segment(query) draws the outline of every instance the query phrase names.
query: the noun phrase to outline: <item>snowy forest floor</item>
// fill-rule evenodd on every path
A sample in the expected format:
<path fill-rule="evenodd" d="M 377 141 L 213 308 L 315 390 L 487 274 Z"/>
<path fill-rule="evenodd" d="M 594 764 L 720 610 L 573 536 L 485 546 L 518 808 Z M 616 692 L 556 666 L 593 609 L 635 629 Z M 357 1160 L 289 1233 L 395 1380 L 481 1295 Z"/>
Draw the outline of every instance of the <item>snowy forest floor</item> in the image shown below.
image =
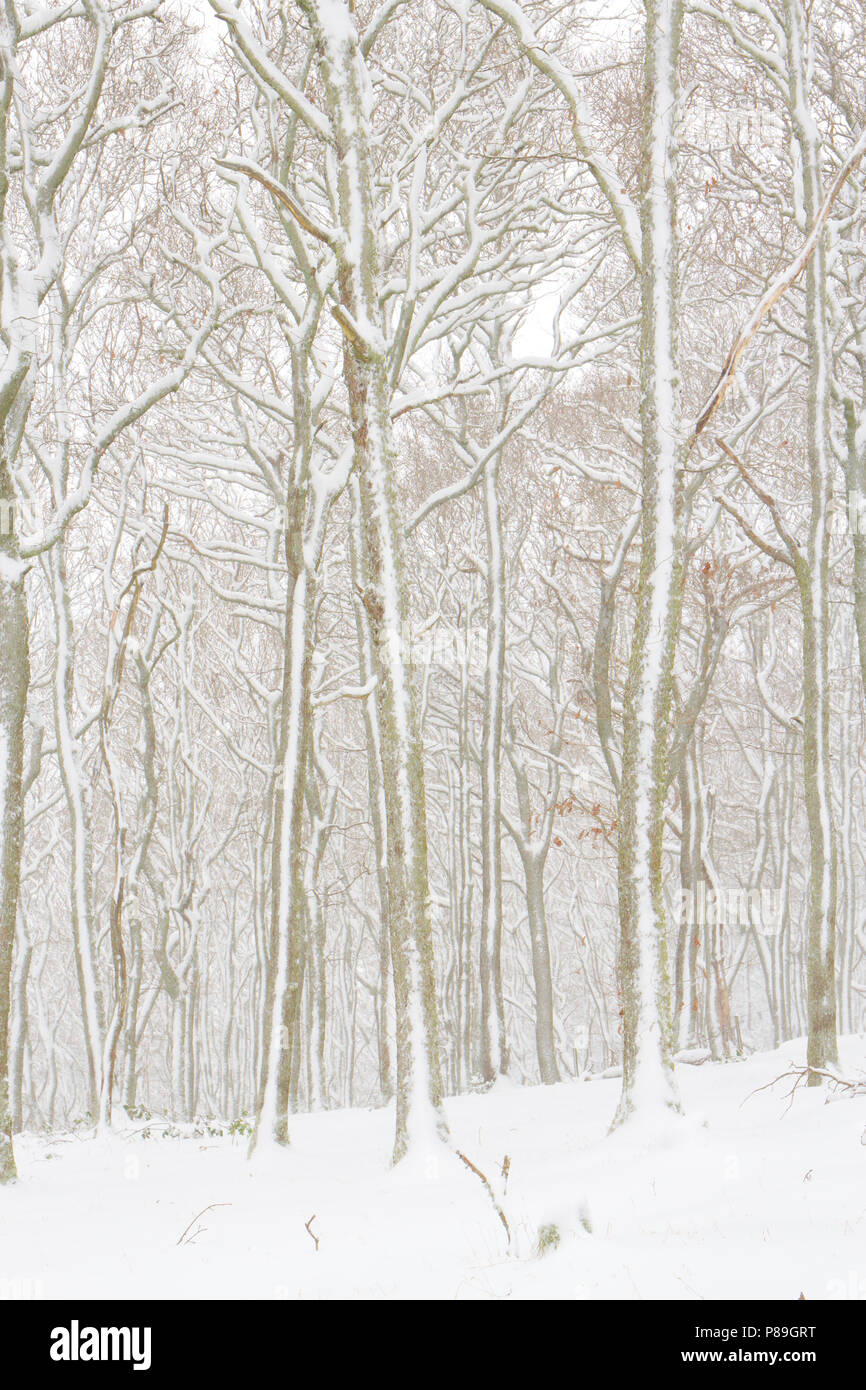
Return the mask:
<path fill-rule="evenodd" d="M 58 1298 L 693 1299 L 866 1298 L 866 1098 L 798 1088 L 791 1100 L 791 1079 L 753 1094 L 805 1058 L 802 1039 L 742 1062 L 676 1068 L 688 1118 L 666 1142 L 649 1144 L 625 1130 L 606 1138 L 620 1087 L 617 1079 L 528 1088 L 505 1085 L 488 1094 L 449 1099 L 447 1109 L 454 1144 L 485 1174 L 500 1197 L 502 1158 L 510 1156 L 509 1190 L 502 1204 L 512 1232 L 512 1255 L 506 1255 L 506 1233 L 479 1178 L 452 1159 L 405 1174 L 389 1170 L 392 1110 L 327 1112 L 293 1118 L 291 1149 L 248 1162 L 244 1138 L 164 1138 L 130 1133 L 99 1140 L 76 1136 L 20 1137 L 17 1148 L 21 1181 L 0 1193 L 0 1296 Z M 866 1038 L 843 1039 L 843 1072 L 861 1078 L 866 1067 Z M 560 1242 L 539 1257 L 538 1232 L 556 1225 Z"/>

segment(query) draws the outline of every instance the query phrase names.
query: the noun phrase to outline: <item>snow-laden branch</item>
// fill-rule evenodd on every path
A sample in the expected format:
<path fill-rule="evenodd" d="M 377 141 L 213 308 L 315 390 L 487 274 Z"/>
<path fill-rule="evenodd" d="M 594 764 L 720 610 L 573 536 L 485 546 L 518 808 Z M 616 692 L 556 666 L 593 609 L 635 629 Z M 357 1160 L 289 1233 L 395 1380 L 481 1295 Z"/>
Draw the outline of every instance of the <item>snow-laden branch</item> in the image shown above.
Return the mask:
<path fill-rule="evenodd" d="M 740 360 L 754 338 L 766 317 L 803 272 L 814 254 L 835 202 L 850 175 L 866 153 L 866 129 L 864 129 L 837 174 L 815 218 L 812 226 L 801 248 L 793 259 L 769 286 L 732 344 L 715 385 L 697 418 L 690 441 L 695 442 L 717 411 L 735 378 Z"/>
<path fill-rule="evenodd" d="M 516 36 L 522 52 L 536 68 L 556 86 L 568 104 L 576 147 L 608 203 L 619 226 L 628 256 L 638 270 L 641 265 L 641 236 L 638 212 L 614 164 L 602 151 L 593 146 L 588 133 L 589 123 L 584 103 L 574 76 L 567 67 L 545 44 L 520 6 L 511 0 L 479 0 L 484 7 L 506 23 Z"/>

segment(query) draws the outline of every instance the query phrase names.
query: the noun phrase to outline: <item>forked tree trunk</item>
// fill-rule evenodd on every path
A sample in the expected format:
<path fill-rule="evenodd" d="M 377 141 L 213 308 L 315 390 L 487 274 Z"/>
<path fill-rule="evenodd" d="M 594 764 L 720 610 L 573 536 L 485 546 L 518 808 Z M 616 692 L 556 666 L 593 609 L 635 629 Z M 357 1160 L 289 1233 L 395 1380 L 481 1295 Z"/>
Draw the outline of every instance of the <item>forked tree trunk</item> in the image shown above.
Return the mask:
<path fill-rule="evenodd" d="M 396 1011 L 397 1095 L 394 1161 L 398 1161 L 413 1147 L 420 1153 L 446 1132 L 442 1109 L 436 994 L 428 881 L 424 772 L 415 698 L 405 641 L 406 605 L 402 533 L 397 514 L 391 417 L 392 390 L 380 300 L 379 209 L 369 138 L 369 81 L 350 9 L 340 0 L 299 0 L 312 30 L 325 97 L 334 132 L 340 231 L 335 243 L 340 301 L 339 322 L 344 334 L 343 373 L 348 395 L 355 463 L 360 489 L 364 554 L 368 579 L 364 600 L 373 640 L 377 682 L 376 693 L 387 819 L 389 922 Z"/>

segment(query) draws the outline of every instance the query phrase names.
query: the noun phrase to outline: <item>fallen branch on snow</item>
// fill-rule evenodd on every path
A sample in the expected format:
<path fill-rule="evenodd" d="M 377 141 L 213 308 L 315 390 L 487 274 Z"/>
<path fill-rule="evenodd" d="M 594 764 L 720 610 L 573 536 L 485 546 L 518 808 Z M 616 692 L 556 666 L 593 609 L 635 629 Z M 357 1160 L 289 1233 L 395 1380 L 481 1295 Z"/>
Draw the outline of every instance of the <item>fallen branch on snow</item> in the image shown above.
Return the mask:
<path fill-rule="evenodd" d="M 793 1068 L 781 1074 L 769 1083 L 757 1088 L 744 1099 L 743 1104 L 749 1099 L 760 1092 L 770 1089 L 780 1082 L 793 1077 L 795 1082 L 786 1097 L 789 1101 L 789 1109 L 798 1088 L 812 1076 L 816 1075 L 825 1079 L 829 1082 L 834 1091 L 843 1090 L 853 1094 L 866 1095 L 866 1080 L 851 1081 L 827 1070 L 805 1066 L 801 1068 Z"/>
<path fill-rule="evenodd" d="M 506 1217 L 487 1178 L 464 1153 L 458 1150 L 457 1155 L 466 1166 L 477 1176 L 484 1186 L 489 1196 L 495 1210 L 506 1232 L 509 1251 L 511 1246 L 511 1231 Z"/>

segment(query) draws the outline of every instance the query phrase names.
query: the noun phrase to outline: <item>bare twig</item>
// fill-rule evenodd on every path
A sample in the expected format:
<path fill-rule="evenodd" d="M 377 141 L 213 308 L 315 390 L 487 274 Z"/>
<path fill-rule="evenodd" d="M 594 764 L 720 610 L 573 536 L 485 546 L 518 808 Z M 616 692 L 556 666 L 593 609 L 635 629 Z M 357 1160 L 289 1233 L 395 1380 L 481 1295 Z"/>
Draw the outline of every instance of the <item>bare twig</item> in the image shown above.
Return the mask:
<path fill-rule="evenodd" d="M 502 1165 L 500 1170 L 503 1178 L 503 1190 L 504 1194 L 507 1193 L 507 1187 L 511 1163 L 510 1156 L 506 1154 L 504 1157 Z"/>
<path fill-rule="evenodd" d="M 311 1229 L 312 1223 L 316 1218 L 316 1214 L 314 1213 L 305 1224 L 306 1229 L 311 1238 L 314 1242 L 316 1251 L 318 1251 L 320 1242 L 319 1239 Z"/>
<path fill-rule="evenodd" d="M 510 1250 L 511 1242 L 511 1231 L 506 1217 L 487 1178 L 465 1154 L 458 1150 L 457 1155 L 466 1166 L 477 1176 L 484 1186 L 490 1198 L 492 1204 L 506 1232 L 508 1246 Z"/>
<path fill-rule="evenodd" d="M 849 1091 L 853 1094 L 866 1094 L 866 1081 L 850 1081 L 824 1069 L 805 1066 L 801 1068 L 793 1068 L 781 1074 L 769 1083 L 755 1089 L 743 1100 L 742 1105 L 755 1094 L 770 1089 L 780 1082 L 793 1077 L 795 1083 L 786 1097 L 792 1105 L 796 1090 L 812 1075 L 816 1075 L 827 1080 L 835 1091 L 839 1089 Z"/>
<path fill-rule="evenodd" d="M 207 1228 L 200 1227 L 187 1239 L 185 1239 L 193 1226 L 204 1214 L 211 1210 L 221 1207 L 231 1206 L 231 1203 L 214 1203 L 207 1206 L 194 1216 L 177 1241 L 176 1245 L 192 1243 L 197 1235 Z"/>
<path fill-rule="evenodd" d="M 795 539 L 786 526 L 775 500 L 750 474 L 737 454 L 722 439 L 717 437 L 716 443 L 737 468 L 740 475 L 752 492 L 770 513 L 777 531 L 788 551 L 788 556 L 773 547 L 772 551 L 784 563 L 793 564 L 799 552 L 799 548 Z"/>

